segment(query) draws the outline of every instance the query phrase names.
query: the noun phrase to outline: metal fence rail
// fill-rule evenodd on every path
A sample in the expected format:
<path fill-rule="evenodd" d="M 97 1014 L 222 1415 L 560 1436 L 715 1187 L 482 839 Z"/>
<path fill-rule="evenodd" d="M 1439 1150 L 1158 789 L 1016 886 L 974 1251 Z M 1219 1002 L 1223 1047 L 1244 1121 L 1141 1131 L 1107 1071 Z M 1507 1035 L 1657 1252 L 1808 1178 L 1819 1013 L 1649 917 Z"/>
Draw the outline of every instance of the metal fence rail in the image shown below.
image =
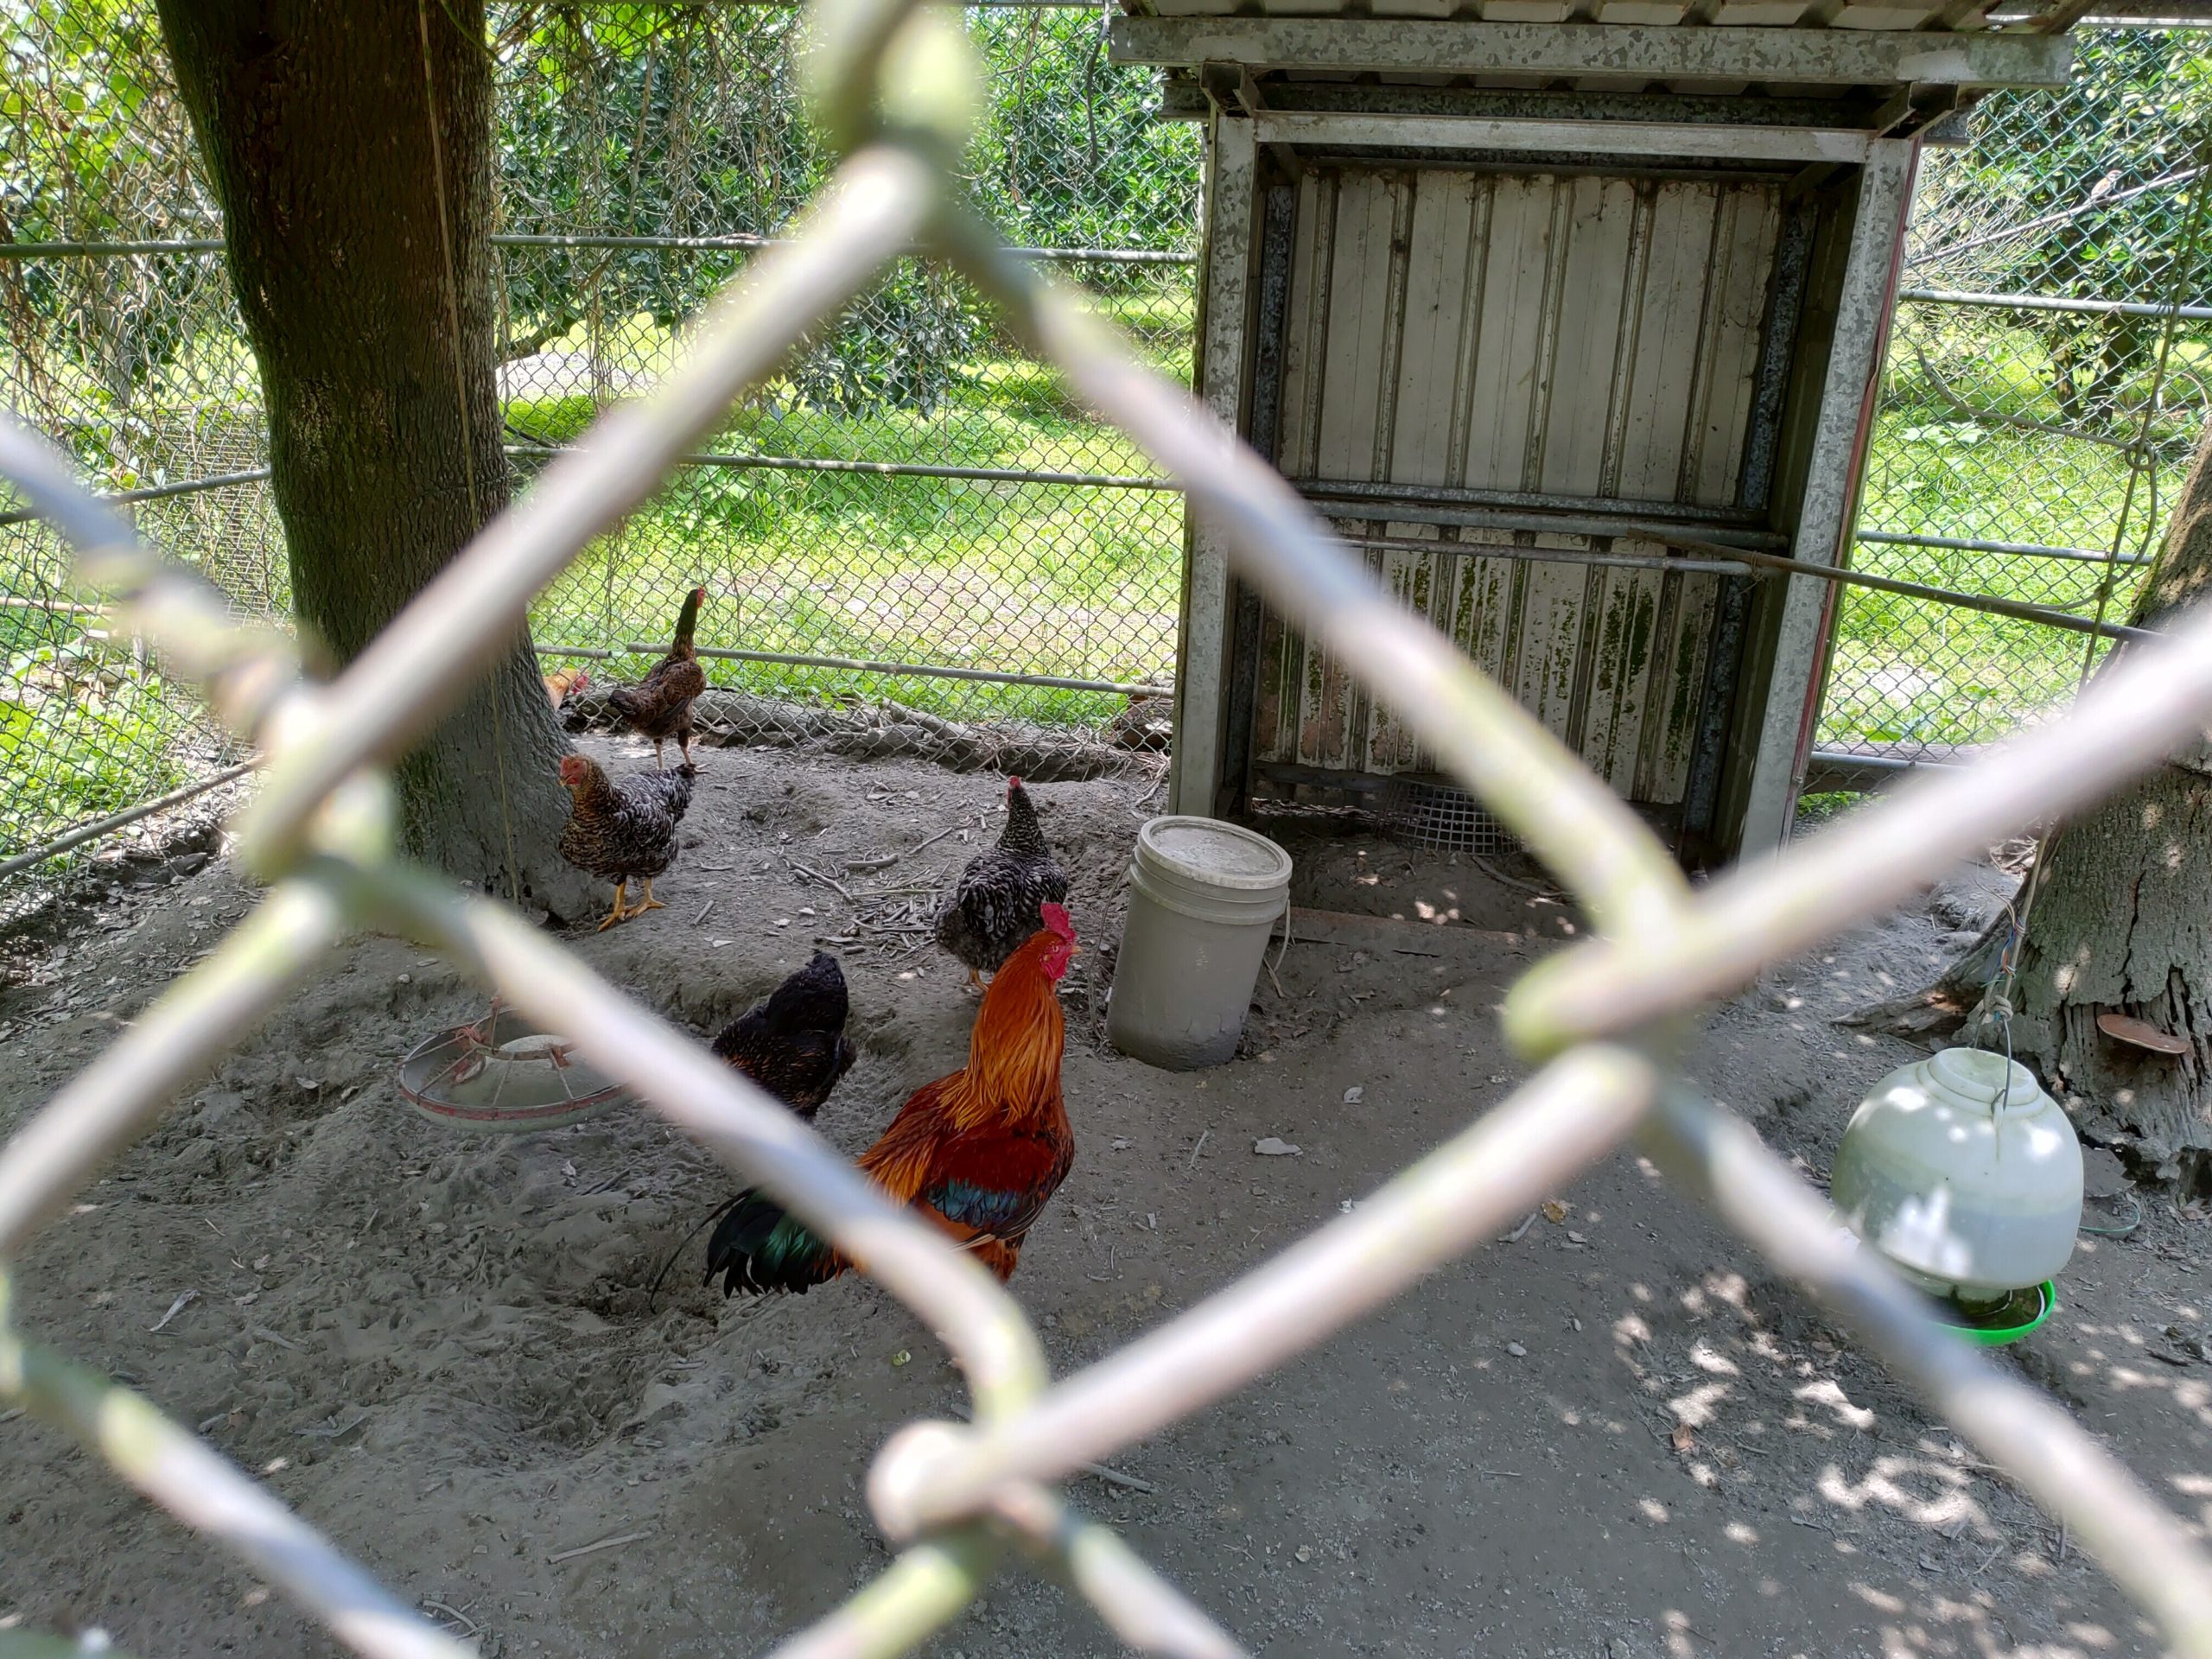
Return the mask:
<path fill-rule="evenodd" d="M 1128 1644 L 1147 1652 L 1214 1659 L 1242 1649 L 1109 1533 L 1073 1512 L 1050 1484 L 1322 1340 L 1456 1255 L 1639 1129 L 1661 1157 L 1781 1271 L 1802 1281 L 2039 1503 L 2066 1522 L 2187 1659 L 2212 1659 L 2212 1566 L 2166 1511 L 2063 1411 L 1943 1332 L 1871 1252 L 1849 1249 L 1822 1204 L 1743 1126 L 1671 1077 L 1675 1046 L 1700 1001 L 1904 895 L 2031 812 L 2063 810 L 2152 764 L 2212 714 L 2212 611 L 2134 649 L 2071 715 L 1970 774 L 1942 779 L 1694 895 L 1662 849 L 1595 776 L 1437 633 L 1398 607 L 1274 473 L 1182 392 L 1135 363 L 1077 295 L 1047 284 L 950 188 L 960 148 L 957 87 L 904 76 L 906 125 L 877 114 L 879 79 L 946 55 L 956 25 L 912 0 L 822 0 L 817 112 L 844 157 L 791 238 L 753 263 L 694 329 L 685 359 L 658 391 L 605 415 L 332 685 L 311 686 L 281 636 L 243 627 L 207 583 L 168 563 L 73 481 L 66 459 L 17 427 L 0 424 L 0 468 L 75 548 L 79 578 L 111 594 L 118 630 L 144 637 L 180 680 L 200 685 L 226 727 L 269 756 L 265 788 L 238 824 L 241 858 L 272 886 L 254 913 L 0 1150 L 0 1263 L 19 1261 L 25 1244 L 226 1045 L 282 1003 L 304 965 L 362 925 L 406 932 L 459 961 L 715 1150 L 866 1267 L 944 1340 L 975 1394 L 974 1425 L 915 1424 L 875 1460 L 868 1494 L 896 1561 L 848 1604 L 777 1650 L 817 1658 L 895 1654 L 957 1615 L 1011 1549 L 1057 1570 Z M 1603 929 L 1602 937 L 1549 959 L 1513 990 L 1507 1025 L 1542 1069 L 1501 1104 L 1350 1214 L 1132 1345 L 1056 1383 L 1019 1306 L 938 1233 L 887 1204 L 812 1130 L 493 901 L 459 896 L 391 855 L 390 792 L 371 755 L 388 753 L 449 708 L 531 599 L 650 496 L 712 422 L 918 236 L 998 306 L 1007 327 L 1186 488 L 1234 545 L 1241 570 L 1286 612 L 1308 620 L 1574 891 Z M 259 1487 L 138 1395 L 74 1366 L 15 1326 L 0 1268 L 0 1389 L 82 1440 L 120 1478 L 232 1549 L 360 1654 L 455 1659 L 467 1649 L 400 1604 Z M 944 109 L 915 108 L 912 91 L 931 84 Z"/>

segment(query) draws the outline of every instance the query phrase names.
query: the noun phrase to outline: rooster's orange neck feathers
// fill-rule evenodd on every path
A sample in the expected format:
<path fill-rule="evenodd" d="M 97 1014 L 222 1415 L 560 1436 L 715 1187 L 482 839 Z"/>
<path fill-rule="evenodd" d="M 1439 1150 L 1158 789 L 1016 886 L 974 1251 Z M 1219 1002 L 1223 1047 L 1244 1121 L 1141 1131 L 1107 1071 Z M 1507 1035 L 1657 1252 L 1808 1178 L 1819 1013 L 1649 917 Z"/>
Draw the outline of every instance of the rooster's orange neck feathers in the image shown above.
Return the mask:
<path fill-rule="evenodd" d="M 986 991 L 973 1028 L 968 1064 L 947 1101 L 955 1121 L 963 1128 L 988 1122 L 1024 1121 L 1061 1109 L 1061 1066 L 1065 1028 L 1054 978 L 1046 969 L 1046 958 L 1065 943 L 1049 932 L 1040 932 L 1024 944 L 997 971 Z"/>

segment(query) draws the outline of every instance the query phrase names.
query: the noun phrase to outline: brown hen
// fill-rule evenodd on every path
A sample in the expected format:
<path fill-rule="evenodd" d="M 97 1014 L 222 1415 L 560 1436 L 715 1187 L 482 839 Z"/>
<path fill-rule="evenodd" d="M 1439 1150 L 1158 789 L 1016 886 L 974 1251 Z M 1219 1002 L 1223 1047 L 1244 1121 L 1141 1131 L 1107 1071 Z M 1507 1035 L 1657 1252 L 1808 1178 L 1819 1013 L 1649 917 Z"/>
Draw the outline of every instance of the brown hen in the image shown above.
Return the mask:
<path fill-rule="evenodd" d="M 657 770 L 662 766 L 664 742 L 672 736 L 678 741 L 685 766 L 693 763 L 689 746 L 693 734 L 692 705 L 705 689 L 705 677 L 697 660 L 694 636 L 698 612 L 704 597 L 704 588 L 693 588 L 687 595 L 678 616 L 674 640 L 664 658 L 638 685 L 618 687 L 608 695 L 607 702 L 635 731 L 654 741 Z"/>

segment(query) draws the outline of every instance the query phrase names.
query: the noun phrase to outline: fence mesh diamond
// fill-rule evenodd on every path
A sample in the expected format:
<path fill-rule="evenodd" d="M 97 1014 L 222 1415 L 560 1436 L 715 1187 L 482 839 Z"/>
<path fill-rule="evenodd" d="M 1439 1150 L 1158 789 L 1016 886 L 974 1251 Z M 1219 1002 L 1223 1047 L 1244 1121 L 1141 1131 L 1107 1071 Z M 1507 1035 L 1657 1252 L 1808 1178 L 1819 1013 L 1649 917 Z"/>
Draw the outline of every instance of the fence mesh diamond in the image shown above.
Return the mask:
<path fill-rule="evenodd" d="M 683 592 L 709 588 L 699 638 L 715 690 L 702 716 L 727 737 L 1028 757 L 1033 771 L 1116 765 L 1099 728 L 1173 677 L 1182 500 L 1128 440 L 1082 411 L 1014 343 L 967 281 L 905 258 L 730 416 L 644 511 L 594 547 L 535 607 L 532 623 L 546 665 L 594 672 L 582 709 L 663 648 Z M 10 86 L 24 107 L 0 137 L 0 303 L 9 324 L 0 394 L 118 494 L 176 490 L 133 507 L 141 528 L 194 563 L 247 615 L 289 622 L 287 564 L 269 490 L 260 393 L 219 250 L 220 228 L 150 8 L 123 16 L 41 0 L 9 41 Z M 683 319 L 761 254 L 830 165 L 798 106 L 797 10 L 777 6 L 495 9 L 501 387 L 512 462 L 524 482 L 612 403 L 642 394 L 682 353 Z M 969 151 L 965 188 L 1044 267 L 1077 283 L 1162 372 L 1188 381 L 1195 303 L 1198 132 L 1151 119 L 1152 77 L 1105 62 L 1103 12 L 1089 8 L 977 9 L 967 19 L 991 92 Z M 105 639 L 52 537 L 18 513 L 0 527 L 0 745 L 29 786 L 0 801 L 0 864 L 232 766 L 237 749 L 124 642 Z M 67 870 L 67 859 L 36 861 L 7 899 L 16 910 Z"/>
<path fill-rule="evenodd" d="M 2212 404 L 2212 261 L 2203 220 L 2212 197 L 2212 85 L 2202 29 L 2079 30 L 2077 80 L 2064 98 L 1999 92 L 1977 106 L 1972 146 L 1925 150 L 1860 507 L 1854 568 L 1956 591 L 1997 595 L 2123 621 Z M 2065 702 L 2083 668 L 2082 637 L 1897 595 L 1853 589 L 1841 595 L 1818 740 L 1825 749 L 1899 760 L 1950 760 Z"/>
<path fill-rule="evenodd" d="M 908 1652 L 970 1605 L 1014 1543 L 1065 1579 L 1126 1646 L 1185 1659 L 1232 1659 L 1240 1644 L 1141 1560 L 1122 1535 L 1076 1513 L 1052 1484 L 1223 1397 L 1323 1340 L 1535 1205 L 1635 1131 L 1771 1264 L 1816 1293 L 2025 1493 L 2053 1510 L 2189 1659 L 2212 1657 L 2212 1569 L 2189 1529 L 2071 1416 L 1938 1326 L 1873 1251 L 1849 1247 L 1821 1199 L 1745 1127 L 1671 1073 L 1683 1014 L 1904 895 L 2038 805 L 2061 811 L 2158 762 L 2212 712 L 2212 619 L 2200 613 L 2126 659 L 2062 720 L 1995 760 L 1694 892 L 1649 830 L 1530 714 L 1390 596 L 1255 454 L 1229 442 L 1192 402 L 1128 372 L 1114 338 L 1087 325 L 1098 293 L 1047 288 L 991 245 L 990 228 L 931 155 L 868 124 L 879 88 L 855 77 L 944 61 L 951 44 L 909 3 L 823 5 L 823 27 L 854 70 L 823 100 L 862 139 L 818 189 L 804 245 L 763 254 L 696 337 L 697 351 L 632 420 L 543 467 L 529 509 L 504 515 L 461 555 L 461 577 L 498 602 L 457 609 L 425 593 L 335 682 L 309 685 L 284 642 L 235 627 L 236 593 L 179 581 L 79 485 L 84 472 L 112 486 L 113 455 L 69 455 L 0 422 L 0 472 L 70 539 L 80 571 L 238 732 L 270 748 L 264 786 L 238 826 L 240 865 L 269 885 L 252 912 L 0 1147 L 0 1392 L 73 1435 L 116 1475 L 224 1547 L 358 1652 L 381 1659 L 458 1659 L 472 1650 L 395 1596 L 272 1494 L 136 1392 L 73 1363 L 19 1328 L 10 1274 L 40 1229 L 353 929 L 395 927 L 448 954 L 776 1198 L 898 1297 L 960 1363 L 975 1421 L 913 1424 L 875 1459 L 868 1501 L 898 1554 L 869 1584 L 779 1651 L 815 1656 Z M 507 647 L 512 612 L 546 572 L 597 550 L 650 480 L 689 480 L 706 409 L 753 395 L 729 419 L 814 404 L 793 378 L 758 385 L 760 365 L 858 293 L 909 239 L 934 230 L 1032 350 L 1223 513 L 1243 574 L 1279 609 L 1310 613 L 1320 639 L 1573 889 L 1599 931 L 1534 969 L 1506 996 L 1503 1030 L 1535 1074 L 1425 1158 L 1295 1247 L 1121 1349 L 1056 1382 L 1022 1309 L 950 1238 L 890 1202 L 785 1109 L 492 899 L 460 894 L 394 856 L 386 794 L 350 785 L 449 709 L 477 666 Z M 1027 49 L 1020 29 L 983 29 L 986 53 Z M 895 267 L 861 315 L 912 274 Z M 10 1649 L 58 1648 L 17 1630 Z"/>

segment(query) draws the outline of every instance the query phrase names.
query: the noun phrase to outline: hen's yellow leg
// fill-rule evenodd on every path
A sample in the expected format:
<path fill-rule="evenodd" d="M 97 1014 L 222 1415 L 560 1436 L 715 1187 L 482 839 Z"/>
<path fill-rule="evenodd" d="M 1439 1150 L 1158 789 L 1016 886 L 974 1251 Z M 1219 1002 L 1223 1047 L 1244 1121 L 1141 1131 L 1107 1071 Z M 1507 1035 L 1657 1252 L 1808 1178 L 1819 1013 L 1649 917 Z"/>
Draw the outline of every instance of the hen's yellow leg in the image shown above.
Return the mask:
<path fill-rule="evenodd" d="M 618 881 L 615 890 L 612 912 L 599 925 L 597 931 L 603 931 L 615 925 L 626 919 L 631 913 L 626 911 L 624 902 L 626 882 Z"/>
<path fill-rule="evenodd" d="M 666 907 L 652 895 L 652 878 L 647 878 L 644 884 L 644 899 L 630 912 L 631 916 L 639 915 L 648 910 Z"/>

